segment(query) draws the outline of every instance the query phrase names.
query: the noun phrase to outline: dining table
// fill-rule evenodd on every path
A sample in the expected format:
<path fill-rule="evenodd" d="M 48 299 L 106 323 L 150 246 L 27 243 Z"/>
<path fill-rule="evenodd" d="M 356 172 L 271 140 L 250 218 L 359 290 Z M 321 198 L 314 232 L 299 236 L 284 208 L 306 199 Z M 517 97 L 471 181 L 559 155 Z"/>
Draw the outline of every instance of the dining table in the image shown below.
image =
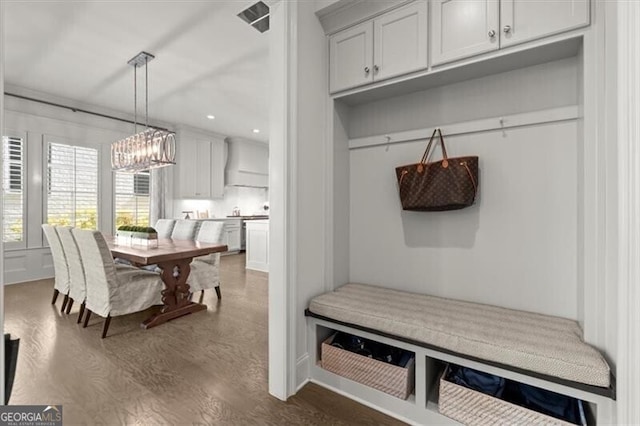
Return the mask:
<path fill-rule="evenodd" d="M 190 263 L 194 257 L 227 251 L 227 245 L 200 242 L 192 240 L 160 239 L 151 246 L 133 245 L 126 243 L 119 243 L 117 238 L 112 235 L 104 235 L 106 241 L 113 257 L 126 260 L 137 266 L 157 265 L 160 270 L 160 276 L 165 286 L 161 293 L 163 305 L 160 311 L 156 313 L 142 323 L 141 326 L 146 329 L 157 326 L 178 317 L 207 309 L 206 305 L 191 301 L 190 287 L 187 281 L 190 273 Z"/>

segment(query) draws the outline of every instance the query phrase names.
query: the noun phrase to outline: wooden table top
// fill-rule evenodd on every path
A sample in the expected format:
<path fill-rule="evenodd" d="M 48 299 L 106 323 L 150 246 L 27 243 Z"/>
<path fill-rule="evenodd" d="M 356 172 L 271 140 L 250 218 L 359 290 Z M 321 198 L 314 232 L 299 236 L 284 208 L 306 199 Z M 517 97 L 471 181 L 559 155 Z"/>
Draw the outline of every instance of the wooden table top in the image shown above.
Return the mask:
<path fill-rule="evenodd" d="M 189 240 L 158 239 L 158 245 L 150 247 L 122 245 L 117 243 L 115 235 L 104 235 L 106 241 L 110 249 L 113 256 L 131 261 L 141 265 L 147 265 L 206 255 L 211 253 L 224 252 L 228 250 L 227 245 L 206 243 Z"/>

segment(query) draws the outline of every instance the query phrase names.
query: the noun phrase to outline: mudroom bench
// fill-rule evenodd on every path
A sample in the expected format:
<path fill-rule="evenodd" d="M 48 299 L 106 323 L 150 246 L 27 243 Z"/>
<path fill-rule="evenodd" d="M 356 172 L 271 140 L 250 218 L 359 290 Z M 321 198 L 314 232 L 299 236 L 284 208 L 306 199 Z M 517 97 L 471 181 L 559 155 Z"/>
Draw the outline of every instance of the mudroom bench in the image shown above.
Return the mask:
<path fill-rule="evenodd" d="M 363 284 L 347 284 L 334 291 L 315 297 L 305 312 L 309 334 L 310 380 L 409 423 L 420 424 L 458 423 L 442 414 L 438 406 L 439 384 L 449 363 L 498 376 L 515 383 L 532 386 L 581 400 L 585 405 L 587 424 L 607 424 L 612 422 L 612 408 L 615 398 L 615 378 L 605 360 L 598 351 L 583 341 L 581 327 L 573 320 L 486 305 L 405 292 Z M 348 352 L 342 362 L 336 355 L 343 347 L 331 343 L 338 332 L 392 347 L 414 356 L 404 372 L 401 367 L 393 366 Z M 471 416 L 485 416 L 475 406 L 465 407 L 463 402 L 459 409 Z M 487 422 L 495 413 L 485 413 Z M 380 368 L 380 378 L 375 377 L 376 368 Z"/>

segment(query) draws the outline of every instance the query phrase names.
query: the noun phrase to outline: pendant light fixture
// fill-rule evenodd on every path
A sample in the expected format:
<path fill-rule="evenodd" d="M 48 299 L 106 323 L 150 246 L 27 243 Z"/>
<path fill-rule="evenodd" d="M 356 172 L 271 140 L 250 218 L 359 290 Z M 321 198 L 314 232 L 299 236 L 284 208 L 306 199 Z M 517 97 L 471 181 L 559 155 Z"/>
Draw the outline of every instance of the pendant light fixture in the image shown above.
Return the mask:
<path fill-rule="evenodd" d="M 134 173 L 175 164 L 175 133 L 169 131 L 148 126 L 148 63 L 155 56 L 143 51 L 127 62 L 134 67 L 134 135 L 111 144 L 111 163 L 113 171 Z M 145 72 L 145 130 L 137 133 L 137 68 L 144 66 Z"/>

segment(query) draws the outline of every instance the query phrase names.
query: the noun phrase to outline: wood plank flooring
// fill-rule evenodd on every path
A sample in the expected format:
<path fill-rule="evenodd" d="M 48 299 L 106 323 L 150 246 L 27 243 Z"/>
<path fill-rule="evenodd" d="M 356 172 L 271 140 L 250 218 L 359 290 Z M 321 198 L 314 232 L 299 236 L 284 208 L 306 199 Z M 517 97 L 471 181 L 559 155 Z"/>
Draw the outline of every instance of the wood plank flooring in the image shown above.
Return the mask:
<path fill-rule="evenodd" d="M 53 280 L 45 280 L 5 286 L 5 331 L 22 339 L 11 404 L 63 404 L 64 424 L 199 425 L 221 424 L 236 425 L 393 425 L 402 423 L 316 385 L 309 384 L 285 403 L 269 395 L 267 389 L 267 274 L 244 270 L 244 254 L 222 257 L 221 276 L 222 300 L 219 304 L 213 290 L 205 292 L 206 311 L 183 317 L 149 330 L 142 330 L 139 325 L 152 311 L 112 319 L 108 338 L 100 339 L 103 319 L 93 315 L 88 328 L 83 329 L 77 324 L 78 306 L 74 306 L 70 315 L 60 314 L 61 296 L 55 307 L 50 304 Z"/>

